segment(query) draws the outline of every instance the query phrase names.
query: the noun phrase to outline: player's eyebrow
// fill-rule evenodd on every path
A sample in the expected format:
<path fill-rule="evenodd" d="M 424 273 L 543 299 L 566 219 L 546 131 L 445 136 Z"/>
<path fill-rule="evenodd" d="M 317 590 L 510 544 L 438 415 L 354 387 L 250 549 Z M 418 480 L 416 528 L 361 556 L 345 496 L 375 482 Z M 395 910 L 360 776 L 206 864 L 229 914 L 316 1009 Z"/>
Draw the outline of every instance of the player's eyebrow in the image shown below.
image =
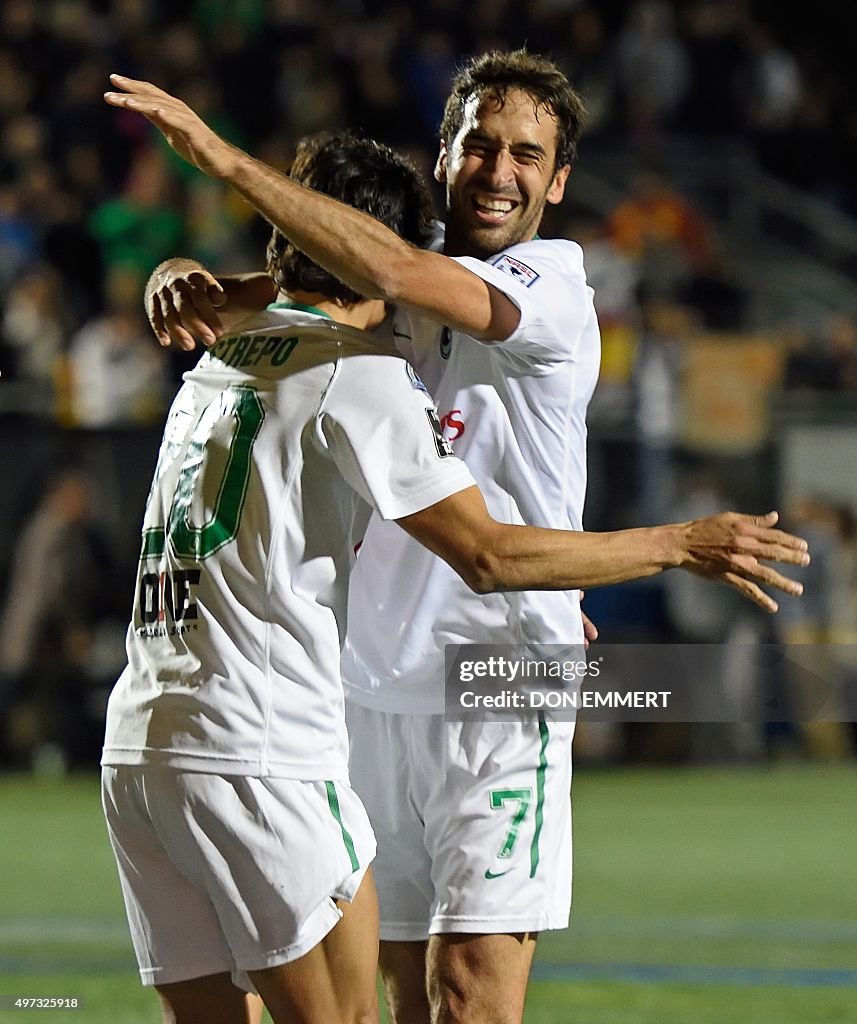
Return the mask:
<path fill-rule="evenodd" d="M 509 149 L 519 152 L 527 152 L 540 156 L 547 157 L 547 153 L 543 146 L 535 142 L 519 141 L 510 143 Z M 498 140 L 484 133 L 475 130 L 467 133 L 463 141 L 464 145 L 476 143 L 491 146 L 498 146 Z"/>

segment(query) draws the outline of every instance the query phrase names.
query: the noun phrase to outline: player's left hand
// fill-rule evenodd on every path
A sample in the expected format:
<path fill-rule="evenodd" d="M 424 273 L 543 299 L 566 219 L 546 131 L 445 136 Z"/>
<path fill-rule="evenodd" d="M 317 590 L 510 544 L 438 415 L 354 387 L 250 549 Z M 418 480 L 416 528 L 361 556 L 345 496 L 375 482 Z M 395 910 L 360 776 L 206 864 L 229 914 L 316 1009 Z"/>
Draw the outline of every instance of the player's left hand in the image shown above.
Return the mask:
<path fill-rule="evenodd" d="M 109 80 L 118 91 L 108 91 L 103 96 L 108 104 L 139 112 L 160 130 L 171 147 L 184 159 L 211 177 L 226 179 L 241 152 L 216 134 L 187 104 L 148 82 L 136 80 L 112 73 Z"/>

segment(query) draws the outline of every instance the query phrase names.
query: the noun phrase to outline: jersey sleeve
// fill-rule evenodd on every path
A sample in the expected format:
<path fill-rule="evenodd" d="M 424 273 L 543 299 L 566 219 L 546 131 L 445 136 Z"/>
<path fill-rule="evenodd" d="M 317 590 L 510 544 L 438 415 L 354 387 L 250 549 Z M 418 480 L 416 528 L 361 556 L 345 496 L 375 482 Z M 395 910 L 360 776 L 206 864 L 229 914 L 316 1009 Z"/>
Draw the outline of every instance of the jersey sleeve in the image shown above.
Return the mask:
<path fill-rule="evenodd" d="M 531 363 L 548 365 L 575 359 L 585 328 L 595 320 L 593 290 L 587 285 L 580 247 L 575 243 L 563 240 L 535 240 L 514 246 L 485 262 L 472 257 L 455 257 L 456 261 L 505 294 L 520 309 L 520 320 L 517 328 L 507 340 L 486 343 Z"/>
<path fill-rule="evenodd" d="M 417 512 L 474 484 L 473 477 L 446 442 L 431 398 L 413 368 L 404 360 L 393 356 L 363 355 L 343 358 L 317 418 L 317 439 L 335 461 L 344 479 L 385 519 L 397 519 Z"/>

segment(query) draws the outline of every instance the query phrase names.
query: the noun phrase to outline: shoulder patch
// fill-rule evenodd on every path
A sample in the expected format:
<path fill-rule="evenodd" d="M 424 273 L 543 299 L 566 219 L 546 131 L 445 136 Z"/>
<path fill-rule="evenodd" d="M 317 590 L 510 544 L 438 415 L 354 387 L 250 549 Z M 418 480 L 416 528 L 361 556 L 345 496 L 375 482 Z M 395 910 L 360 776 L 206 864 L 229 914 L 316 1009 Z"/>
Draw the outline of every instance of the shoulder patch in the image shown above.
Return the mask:
<path fill-rule="evenodd" d="M 416 390 L 422 391 L 423 393 L 428 394 L 428 390 L 410 363 L 405 362 L 405 366 L 407 375 L 412 387 Z"/>
<path fill-rule="evenodd" d="M 493 265 L 499 270 L 514 278 L 526 287 L 530 287 L 539 279 L 540 275 L 530 267 L 511 256 L 507 254 L 502 254 Z"/>

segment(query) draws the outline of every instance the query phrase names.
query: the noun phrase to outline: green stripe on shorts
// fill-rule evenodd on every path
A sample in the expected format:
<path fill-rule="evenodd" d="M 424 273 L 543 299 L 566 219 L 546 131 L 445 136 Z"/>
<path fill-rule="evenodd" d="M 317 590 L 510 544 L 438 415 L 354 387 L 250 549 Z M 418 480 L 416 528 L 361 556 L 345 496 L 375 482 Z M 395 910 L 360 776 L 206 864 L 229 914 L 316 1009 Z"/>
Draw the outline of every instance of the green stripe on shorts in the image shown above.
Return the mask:
<path fill-rule="evenodd" d="M 545 786 L 545 777 L 547 766 L 546 748 L 549 740 L 549 731 L 543 715 L 539 714 L 539 730 L 541 741 L 539 755 L 539 762 L 536 772 L 536 792 L 537 798 L 534 825 L 534 833 L 531 848 L 531 859 L 530 878 L 535 877 L 539 862 L 539 844 L 543 821 Z"/>
<path fill-rule="evenodd" d="M 325 782 L 329 806 L 332 814 L 339 825 L 344 845 L 347 852 L 350 858 L 352 870 L 357 871 L 360 866 L 355 850 L 353 840 L 350 834 L 347 830 L 342 820 L 337 793 L 334 782 L 329 780 Z"/>

